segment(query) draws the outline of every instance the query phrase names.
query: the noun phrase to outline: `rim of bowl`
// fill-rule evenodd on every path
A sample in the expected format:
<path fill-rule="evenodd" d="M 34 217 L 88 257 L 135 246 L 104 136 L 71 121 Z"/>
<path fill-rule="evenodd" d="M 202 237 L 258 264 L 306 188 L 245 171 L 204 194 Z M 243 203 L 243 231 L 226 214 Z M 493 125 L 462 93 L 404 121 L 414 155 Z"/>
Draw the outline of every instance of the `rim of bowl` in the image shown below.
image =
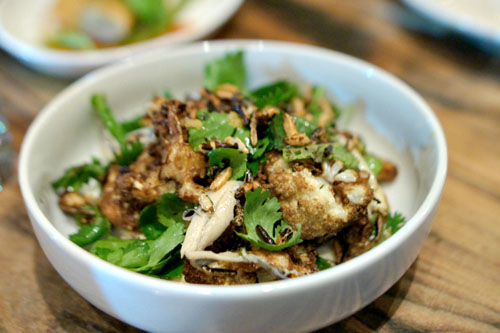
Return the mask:
<path fill-rule="evenodd" d="M 46 48 L 26 42 L 19 38 L 4 27 L 1 16 L 0 17 L 0 41 L 2 41 L 3 47 L 11 53 L 28 62 L 39 62 L 43 59 L 44 62 L 54 63 L 60 65 L 74 65 L 80 67 L 93 67 L 101 65 L 117 59 L 122 59 L 142 51 L 149 50 L 153 48 L 166 47 L 170 47 L 191 41 L 199 40 L 205 36 L 208 36 L 217 30 L 233 16 L 242 5 L 243 0 L 233 0 L 225 6 L 227 10 L 211 21 L 207 28 L 193 30 L 188 28 L 182 29 L 130 44 L 96 50 L 82 51 L 61 50 Z M 7 3 L 7 0 L 3 2 L 0 0 L 0 13 Z"/>
<path fill-rule="evenodd" d="M 438 119 L 422 97 L 406 84 L 391 74 L 365 61 L 334 51 L 319 47 L 286 42 L 257 40 L 240 40 L 208 41 L 200 42 L 165 53 L 161 51 L 150 54 L 136 56 L 92 72 L 72 84 L 56 96 L 38 115 L 29 127 L 22 144 L 19 161 L 19 181 L 23 198 L 28 209 L 36 223 L 48 234 L 50 238 L 71 255 L 109 274 L 118 279 L 122 279 L 141 287 L 169 293 L 208 295 L 227 299 L 247 297 L 255 297 L 261 293 L 269 293 L 278 294 L 331 282 L 358 271 L 371 262 L 375 262 L 386 256 L 409 237 L 429 216 L 439 201 L 446 177 L 447 167 L 447 151 L 445 137 Z M 77 93 L 81 86 L 88 86 L 104 77 L 115 75 L 124 69 L 140 65 L 149 61 L 161 58 L 178 57 L 184 54 L 205 53 L 233 50 L 232 49 L 255 50 L 262 52 L 272 51 L 282 52 L 286 50 L 289 54 L 300 54 L 342 63 L 347 66 L 364 70 L 368 69 L 411 99 L 425 116 L 432 131 L 438 157 L 436 172 L 430 189 L 420 207 L 398 232 L 379 245 L 347 262 L 329 269 L 303 277 L 266 283 L 249 285 L 225 286 L 186 284 L 152 277 L 131 271 L 107 262 L 93 255 L 72 242 L 57 230 L 43 213 L 37 203 L 33 192 L 29 185 L 27 164 L 32 144 L 36 140 L 39 130 L 44 127 L 48 119 L 59 110 L 59 105 Z"/>
<path fill-rule="evenodd" d="M 442 25 L 449 29 L 459 32 L 470 38 L 480 40 L 494 45 L 495 46 L 500 46 L 500 26 L 494 28 L 487 24 L 483 23 L 478 19 L 461 14 L 455 14 L 448 11 L 444 10 L 440 4 L 431 1 L 427 1 L 403 0 L 408 6 L 417 12 L 417 13 Z"/>

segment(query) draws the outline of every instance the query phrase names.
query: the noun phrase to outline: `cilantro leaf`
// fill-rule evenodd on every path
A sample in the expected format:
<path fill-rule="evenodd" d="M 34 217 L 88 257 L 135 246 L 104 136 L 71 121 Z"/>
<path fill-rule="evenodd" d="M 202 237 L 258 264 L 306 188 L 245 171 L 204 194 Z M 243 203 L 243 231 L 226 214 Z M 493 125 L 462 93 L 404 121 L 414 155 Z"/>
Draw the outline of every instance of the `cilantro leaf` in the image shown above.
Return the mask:
<path fill-rule="evenodd" d="M 128 132 L 134 131 L 138 129 L 143 127 L 143 126 L 142 122 L 144 117 L 143 116 L 139 116 L 131 120 L 127 121 L 121 123 L 121 127 L 122 127 L 125 133 L 130 133 Z"/>
<path fill-rule="evenodd" d="M 127 166 L 134 162 L 137 158 L 142 152 L 143 148 L 141 142 L 137 141 L 127 142 L 121 145 L 121 149 L 119 153 L 115 153 L 115 163 L 121 166 Z"/>
<path fill-rule="evenodd" d="M 339 160 L 343 163 L 346 168 L 351 169 L 357 169 L 359 165 L 359 160 L 343 146 L 338 144 L 328 145 L 332 146 L 332 150 L 327 156 L 328 159 Z"/>
<path fill-rule="evenodd" d="M 402 214 L 398 212 L 394 212 L 389 214 L 385 223 L 383 229 L 389 231 L 391 235 L 398 231 L 404 224 L 405 222 L 405 218 Z"/>
<path fill-rule="evenodd" d="M 70 240 L 81 247 L 84 247 L 93 243 L 104 236 L 110 233 L 111 229 L 111 224 L 108 219 L 104 216 L 96 206 L 89 207 L 95 212 L 95 216 L 90 224 L 83 224 L 80 228 L 76 233 L 69 236 Z"/>
<path fill-rule="evenodd" d="M 298 132 L 302 132 L 306 134 L 307 136 L 311 136 L 312 134 L 318 127 L 315 123 L 308 121 L 305 119 L 297 116 L 293 116 Z"/>
<path fill-rule="evenodd" d="M 223 113 L 211 112 L 206 111 L 208 110 L 200 110 L 197 114 L 197 118 L 202 121 L 203 126 L 200 129 L 192 128 L 189 129 L 189 143 L 195 151 L 199 151 L 198 146 L 202 143 L 207 139 L 209 140 L 214 137 L 222 141 L 227 137 L 232 135 L 235 130 L 228 122 L 228 115 Z"/>
<path fill-rule="evenodd" d="M 100 118 L 105 126 L 110 132 L 115 139 L 121 144 L 124 144 L 126 139 L 126 134 L 121 124 L 117 122 L 112 113 L 105 96 L 101 94 L 94 94 L 91 98 L 91 104 L 93 109 Z"/>
<path fill-rule="evenodd" d="M 158 200 L 157 207 L 159 222 L 166 227 L 170 227 L 174 224 L 183 224 L 185 223 L 182 217 L 183 213 L 187 210 L 194 207 L 194 204 L 186 202 L 181 199 L 174 193 L 166 193 Z"/>
<path fill-rule="evenodd" d="M 244 92 L 246 89 L 247 74 L 244 62 L 244 55 L 242 51 L 232 53 L 228 53 L 224 56 L 213 61 L 205 65 L 204 72 L 204 85 L 208 90 L 213 90 L 218 86 L 222 84 L 232 84 L 238 87 L 240 91 Z"/>
<path fill-rule="evenodd" d="M 270 122 L 267 130 L 266 131 L 266 135 L 270 140 L 274 149 L 282 150 L 285 145 L 283 141 L 286 137 L 286 132 L 283 125 L 284 116 L 282 111 L 280 113 L 274 116 Z"/>
<path fill-rule="evenodd" d="M 316 122 L 317 123 L 323 111 L 319 104 L 321 100 L 325 97 L 325 90 L 322 86 L 318 86 L 313 87 L 313 88 L 311 100 L 308 107 L 308 111 L 312 114 L 314 118 L 314 122 Z"/>
<path fill-rule="evenodd" d="M 146 240 L 137 239 L 129 240 L 124 240 L 113 238 L 96 242 L 92 248 L 91 252 L 103 259 L 119 266 L 138 272 L 151 275 L 160 274 L 166 270 L 172 269 L 178 266 L 176 262 L 180 260 L 177 250 L 183 241 L 185 236 L 185 223 L 182 219 L 182 213 L 193 205 L 185 202 L 180 199 L 174 194 L 168 193 L 158 200 L 157 204 L 147 207 L 141 212 L 140 223 L 143 232 L 147 238 Z M 167 268 L 167 266 L 174 265 L 175 267 Z"/>
<path fill-rule="evenodd" d="M 128 165 L 134 162 L 142 151 L 143 147 L 139 141 L 131 142 L 126 142 L 126 128 L 115 119 L 108 104 L 105 96 L 101 94 L 94 94 L 91 98 L 91 104 L 95 112 L 100 118 L 105 126 L 120 145 L 120 153 L 116 153 L 115 156 L 116 163 L 123 166 Z"/>
<path fill-rule="evenodd" d="M 289 102 L 293 97 L 299 95 L 299 90 L 297 85 L 288 81 L 278 81 L 259 88 L 251 92 L 250 98 L 253 99 L 257 107 L 260 109 L 264 108 L 266 106 L 280 106 L 281 104 Z"/>
<path fill-rule="evenodd" d="M 124 2 L 130 9 L 139 22 L 145 25 L 165 25 L 168 19 L 167 14 L 167 9 L 164 4 L 164 1 L 160 0 L 125 0 Z"/>
<path fill-rule="evenodd" d="M 297 231 L 293 232 L 292 236 L 284 243 L 280 244 L 276 244 L 281 231 L 291 228 L 285 220 L 282 220 L 281 205 L 276 198 L 270 198 L 270 191 L 262 191 L 262 188 L 258 188 L 254 191 L 250 191 L 245 194 L 244 219 L 244 225 L 248 234 L 244 234 L 236 232 L 238 236 L 262 248 L 273 251 L 279 251 L 283 249 L 294 245 L 300 242 L 301 227 L 299 226 Z M 269 244 L 263 240 L 258 231 L 259 227 L 263 229 L 269 238 L 271 238 L 274 244 Z"/>
<path fill-rule="evenodd" d="M 91 177 L 97 180 L 101 177 L 106 173 L 107 168 L 99 163 L 101 162 L 94 157 L 91 163 L 90 163 L 75 167 L 73 167 L 65 171 L 64 175 L 52 183 L 53 188 L 57 191 L 61 189 L 66 190 L 79 191 L 82 185 L 88 183 Z"/>
<path fill-rule="evenodd" d="M 247 154 L 244 153 L 237 149 L 229 148 L 218 148 L 213 150 L 208 153 L 209 161 L 209 166 L 217 166 L 221 168 L 228 164 L 229 164 L 232 169 L 232 173 L 231 180 L 237 180 L 243 178 L 247 169 Z"/>
<path fill-rule="evenodd" d="M 382 169 L 382 160 L 374 155 L 367 153 L 366 152 L 363 156 L 363 157 L 367 163 L 369 168 L 374 175 L 377 176 L 380 172 Z"/>
<path fill-rule="evenodd" d="M 139 222 L 142 231 L 148 240 L 154 240 L 160 237 L 163 232 L 170 226 L 177 223 L 184 223 L 182 216 L 187 209 L 194 207 L 194 204 L 188 203 L 182 200 L 174 193 L 166 193 L 159 199 L 157 203 L 146 207 L 142 210 L 139 218 Z"/>
<path fill-rule="evenodd" d="M 296 160 L 311 159 L 317 163 L 321 162 L 325 159 L 339 160 L 343 162 L 344 166 L 349 169 L 356 169 L 359 164 L 359 160 L 343 146 L 337 143 L 330 144 L 320 144 L 301 147 L 288 147 L 283 149 L 283 159 L 288 162 Z"/>
<path fill-rule="evenodd" d="M 319 270 L 322 271 L 329 268 L 333 267 L 333 265 L 327 260 L 318 255 L 316 257 L 316 264 Z"/>
<path fill-rule="evenodd" d="M 60 31 L 52 38 L 47 42 L 48 46 L 58 48 L 77 49 L 82 50 L 87 49 L 94 49 L 96 46 L 92 38 L 85 33 L 81 32 L 69 31 Z"/>

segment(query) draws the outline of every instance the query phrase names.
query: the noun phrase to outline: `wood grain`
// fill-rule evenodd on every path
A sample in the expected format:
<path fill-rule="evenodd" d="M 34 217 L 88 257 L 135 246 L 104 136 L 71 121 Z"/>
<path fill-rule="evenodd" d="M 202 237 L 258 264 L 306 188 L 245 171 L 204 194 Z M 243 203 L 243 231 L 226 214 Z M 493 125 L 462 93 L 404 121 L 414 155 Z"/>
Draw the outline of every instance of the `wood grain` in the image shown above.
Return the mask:
<path fill-rule="evenodd" d="M 419 257 L 402 279 L 386 293 L 367 307 L 343 321 L 322 330 L 326 332 L 420 332 L 433 331 L 500 332 L 500 171 L 500 56 L 483 52 L 457 35 L 440 29 L 412 12 L 395 0 L 289 0 L 255 0 L 246 2 L 234 18 L 214 38 L 255 38 L 283 40 L 318 45 L 356 56 L 388 70 L 415 88 L 433 108 L 442 124 L 447 138 L 449 151 L 449 172 L 440 207 L 430 235 Z M 51 267 L 34 238 L 14 175 L 0 194 L 0 264 L 0 332 L 36 331 L 73 332 L 132 332 L 137 330 L 110 317 L 93 307 L 72 290 Z M 34 72 L 0 51 L 0 111 L 9 118 L 14 139 L 14 148 L 18 151 L 27 127 L 39 110 L 70 82 Z"/>

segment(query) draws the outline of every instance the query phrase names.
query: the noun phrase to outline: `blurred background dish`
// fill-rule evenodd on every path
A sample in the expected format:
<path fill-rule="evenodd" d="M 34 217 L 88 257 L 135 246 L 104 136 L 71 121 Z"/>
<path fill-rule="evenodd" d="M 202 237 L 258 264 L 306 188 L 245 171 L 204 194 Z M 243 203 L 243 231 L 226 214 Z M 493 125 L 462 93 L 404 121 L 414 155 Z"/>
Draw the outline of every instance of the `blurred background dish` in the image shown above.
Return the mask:
<path fill-rule="evenodd" d="M 37 70 L 56 76 L 73 78 L 81 75 L 97 67 L 137 53 L 160 47 L 164 48 L 177 44 L 196 40 L 209 36 L 225 23 L 239 8 L 244 0 L 141 0 L 39 0 L 34 2 L 29 0 L 2 0 L 0 4 L 0 46 L 26 64 Z"/>
<path fill-rule="evenodd" d="M 500 51 L 500 0 L 404 0 L 402 1 L 420 14 L 434 21 L 444 27 L 458 32 L 480 44 L 484 49 Z"/>

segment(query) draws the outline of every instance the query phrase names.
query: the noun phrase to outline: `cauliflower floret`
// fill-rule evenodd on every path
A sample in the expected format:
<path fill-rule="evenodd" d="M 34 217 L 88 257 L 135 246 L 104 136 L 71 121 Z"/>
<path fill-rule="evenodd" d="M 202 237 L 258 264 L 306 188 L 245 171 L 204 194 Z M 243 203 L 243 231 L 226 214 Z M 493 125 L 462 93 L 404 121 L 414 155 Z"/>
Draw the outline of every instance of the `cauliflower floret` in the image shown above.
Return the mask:
<path fill-rule="evenodd" d="M 366 183 L 366 179 L 360 178 L 356 171 L 351 171 L 356 177 L 356 182 L 342 182 L 336 181 L 332 184 L 322 177 L 313 176 L 310 170 L 306 168 L 294 172 L 287 163 L 281 157 L 280 153 L 270 153 L 263 171 L 267 177 L 271 191 L 278 199 L 282 206 L 283 217 L 296 229 L 300 223 L 302 227 L 301 239 L 309 240 L 319 238 L 327 238 L 334 235 L 366 214 L 366 207 L 372 198 L 373 192 Z"/>

